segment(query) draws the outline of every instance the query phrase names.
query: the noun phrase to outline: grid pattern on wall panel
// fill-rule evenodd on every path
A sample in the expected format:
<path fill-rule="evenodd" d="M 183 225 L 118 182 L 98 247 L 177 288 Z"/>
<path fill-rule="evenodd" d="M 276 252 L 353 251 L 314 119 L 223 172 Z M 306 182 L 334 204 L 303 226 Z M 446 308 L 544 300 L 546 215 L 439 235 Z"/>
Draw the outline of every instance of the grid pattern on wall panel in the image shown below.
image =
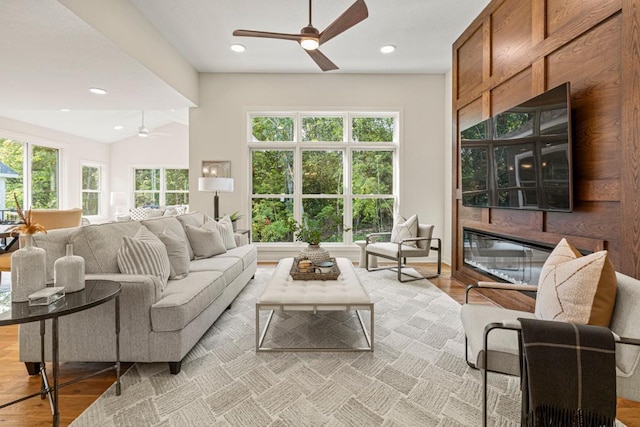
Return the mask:
<path fill-rule="evenodd" d="M 636 0 L 493 0 L 453 45 L 453 188 L 452 213 L 453 239 L 452 270 L 454 277 L 468 282 L 487 278 L 465 266 L 463 260 L 463 227 L 512 236 L 518 239 L 555 245 L 563 236 L 582 249 L 590 251 L 607 249 L 617 270 L 635 277 L 640 277 L 640 217 L 637 212 L 640 201 L 640 178 L 636 171 L 640 169 L 640 122 L 634 110 L 640 102 L 640 55 L 633 32 L 640 22 L 640 1 Z M 461 200 L 460 131 L 565 82 L 570 82 L 572 107 L 573 147 L 574 210 L 570 213 L 464 207 Z"/>

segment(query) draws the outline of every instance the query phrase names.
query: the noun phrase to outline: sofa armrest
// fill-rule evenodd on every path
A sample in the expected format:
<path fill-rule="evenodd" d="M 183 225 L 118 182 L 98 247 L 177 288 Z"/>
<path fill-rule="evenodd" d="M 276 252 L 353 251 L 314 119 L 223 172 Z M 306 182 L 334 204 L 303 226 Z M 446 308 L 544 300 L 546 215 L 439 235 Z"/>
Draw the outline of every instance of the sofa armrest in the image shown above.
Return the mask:
<path fill-rule="evenodd" d="M 469 292 L 475 289 L 486 289 L 507 290 L 520 291 L 537 292 L 538 288 L 536 285 L 520 284 L 506 283 L 500 282 L 480 281 L 475 284 L 472 284 L 467 287 L 465 294 L 465 303 L 468 303 L 468 298 Z"/>

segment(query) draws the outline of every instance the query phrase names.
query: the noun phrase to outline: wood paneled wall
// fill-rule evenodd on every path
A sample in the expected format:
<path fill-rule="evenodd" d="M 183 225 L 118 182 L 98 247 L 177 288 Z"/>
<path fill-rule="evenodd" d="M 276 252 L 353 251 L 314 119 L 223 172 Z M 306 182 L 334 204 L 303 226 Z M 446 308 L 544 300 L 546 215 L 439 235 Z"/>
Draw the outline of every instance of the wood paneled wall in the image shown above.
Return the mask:
<path fill-rule="evenodd" d="M 453 162 L 453 238 L 452 275 L 461 281 L 484 279 L 478 273 L 464 267 L 462 257 L 462 228 L 467 227 L 555 245 L 563 236 L 580 248 L 591 250 L 607 249 L 617 270 L 640 279 L 640 0 L 493 0 L 453 45 Z M 574 140 L 574 211 L 569 213 L 462 207 L 459 161 L 461 130 L 565 82 L 570 81 Z"/>

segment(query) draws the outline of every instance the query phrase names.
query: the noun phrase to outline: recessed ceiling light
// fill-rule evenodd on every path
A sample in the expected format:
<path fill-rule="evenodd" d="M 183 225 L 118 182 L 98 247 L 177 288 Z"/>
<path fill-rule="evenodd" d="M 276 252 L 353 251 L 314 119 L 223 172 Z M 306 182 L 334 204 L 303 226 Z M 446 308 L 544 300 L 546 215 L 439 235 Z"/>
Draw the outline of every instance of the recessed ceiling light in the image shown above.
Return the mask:
<path fill-rule="evenodd" d="M 107 94 L 107 91 L 104 89 L 96 87 L 92 87 L 88 90 L 92 93 L 96 94 L 103 95 Z"/>
<path fill-rule="evenodd" d="M 114 130 L 119 130 L 123 129 L 123 126 L 121 125 L 116 125 L 115 127 L 114 125 Z"/>
<path fill-rule="evenodd" d="M 386 54 L 391 53 L 395 51 L 395 46 L 393 45 L 385 45 L 380 48 L 380 52 Z"/>
<path fill-rule="evenodd" d="M 246 47 L 244 45 L 240 44 L 234 44 L 230 46 L 230 47 L 232 51 L 240 53 L 245 51 L 246 49 Z"/>
<path fill-rule="evenodd" d="M 67 108 L 64 108 L 59 111 L 64 112 L 68 112 L 71 110 Z"/>

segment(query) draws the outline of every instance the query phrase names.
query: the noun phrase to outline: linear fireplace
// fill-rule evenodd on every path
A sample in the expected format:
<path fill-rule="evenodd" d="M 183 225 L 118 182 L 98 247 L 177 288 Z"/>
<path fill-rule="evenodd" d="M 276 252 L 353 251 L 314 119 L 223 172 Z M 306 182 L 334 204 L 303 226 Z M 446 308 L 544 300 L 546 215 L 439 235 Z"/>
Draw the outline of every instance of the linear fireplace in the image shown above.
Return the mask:
<path fill-rule="evenodd" d="M 463 247 L 464 265 L 490 276 L 497 280 L 517 284 L 537 284 L 541 268 L 553 248 L 540 244 L 530 242 L 520 241 L 513 238 L 471 229 L 463 228 L 463 235 L 464 243 Z"/>

